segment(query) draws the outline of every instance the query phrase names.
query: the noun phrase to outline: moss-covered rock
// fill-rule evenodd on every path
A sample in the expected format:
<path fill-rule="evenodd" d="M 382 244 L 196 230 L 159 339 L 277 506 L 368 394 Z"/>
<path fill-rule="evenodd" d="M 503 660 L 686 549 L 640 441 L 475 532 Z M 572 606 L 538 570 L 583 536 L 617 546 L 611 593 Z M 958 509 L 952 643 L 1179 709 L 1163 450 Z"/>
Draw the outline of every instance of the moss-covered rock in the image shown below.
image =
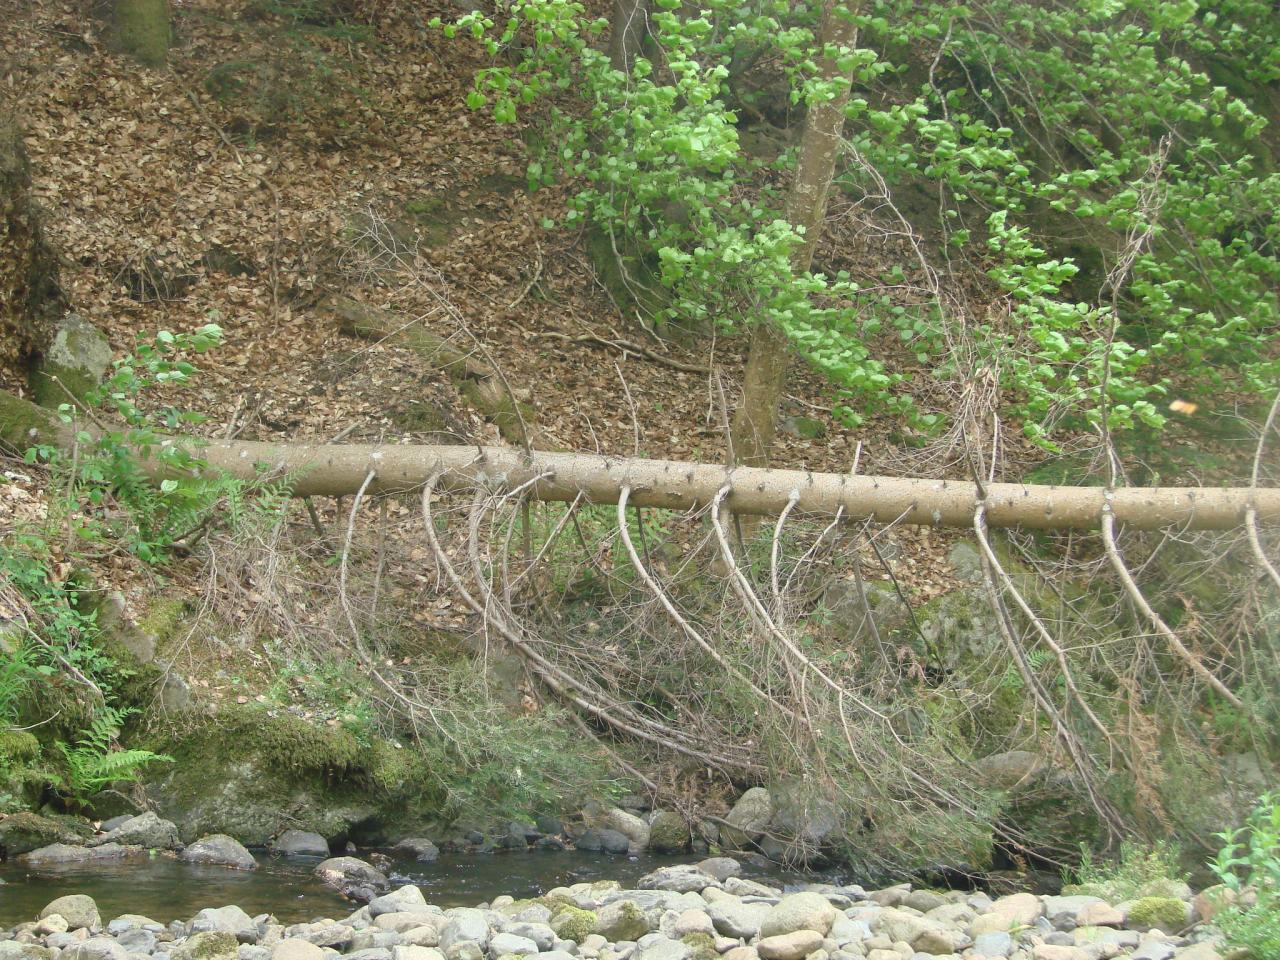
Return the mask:
<path fill-rule="evenodd" d="M 693 949 L 693 953 L 686 960 L 717 960 L 719 954 L 715 947 L 715 938 L 710 934 L 703 932 L 692 932 L 681 938 L 681 942 Z"/>
<path fill-rule="evenodd" d="M 398 751 L 387 743 L 363 744 L 343 727 L 318 726 L 288 712 L 251 707 L 225 709 L 215 717 L 192 720 L 180 733 L 159 737 L 147 745 L 176 759 L 149 787 L 160 814 L 176 823 L 185 842 L 207 833 L 224 833 L 250 846 L 265 845 L 284 828 L 309 830 L 327 838 L 346 836 L 358 824 L 374 829 L 381 820 L 404 822 L 406 807 L 417 810 L 440 810 L 445 802 L 435 779 L 415 751 Z"/>
<path fill-rule="evenodd" d="M 238 943 L 234 934 L 222 932 L 209 931 L 196 934 L 184 941 L 173 946 L 169 953 L 172 960 L 235 960 L 238 954 Z"/>
<path fill-rule="evenodd" d="M 650 836 L 649 847 L 654 853 L 667 854 L 682 853 L 688 849 L 690 844 L 690 832 L 688 824 L 682 816 L 670 811 L 662 811 L 657 814 L 650 824 Z"/>
<path fill-rule="evenodd" d="M 556 911 L 551 918 L 550 925 L 558 937 L 579 942 L 597 931 L 598 917 L 595 912 L 567 904 L 559 904 L 554 908 Z"/>
<path fill-rule="evenodd" d="M 1189 905 L 1184 901 L 1176 898 L 1155 896 L 1141 898 L 1133 902 L 1128 909 L 1127 924 L 1130 928 L 1141 931 L 1157 929 L 1170 933 L 1181 930 L 1189 922 L 1190 914 Z"/>
<path fill-rule="evenodd" d="M 31 812 L 19 812 L 0 819 L 0 858 L 11 858 L 54 843 L 74 844 L 77 839 L 76 835 L 57 821 Z"/>
<path fill-rule="evenodd" d="M 46 351 L 31 382 L 33 397 L 39 405 L 55 408 L 69 401 L 69 395 L 81 400 L 89 391 L 99 386 L 111 363 L 112 351 L 105 335 L 86 320 L 73 313 L 65 316 L 58 324 L 51 344 Z"/>
<path fill-rule="evenodd" d="M 630 941 L 637 940 L 650 931 L 650 926 L 643 911 L 636 903 L 626 900 L 621 900 L 602 908 L 598 914 L 598 923 L 594 931 L 605 937 L 609 942 Z"/>

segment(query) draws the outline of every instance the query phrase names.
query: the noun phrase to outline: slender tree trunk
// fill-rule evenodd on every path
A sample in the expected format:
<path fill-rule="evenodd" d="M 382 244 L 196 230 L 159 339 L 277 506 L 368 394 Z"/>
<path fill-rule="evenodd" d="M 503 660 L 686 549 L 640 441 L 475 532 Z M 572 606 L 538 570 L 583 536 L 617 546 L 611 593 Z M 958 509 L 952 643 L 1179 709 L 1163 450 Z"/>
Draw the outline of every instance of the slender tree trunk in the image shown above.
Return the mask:
<path fill-rule="evenodd" d="M 67 305 L 60 287 L 57 254 L 45 238 L 39 213 L 31 198 L 30 168 L 21 130 L 12 117 L 0 113 L 0 366 L 18 375 L 50 345 L 55 326 Z"/>
<path fill-rule="evenodd" d="M 810 105 L 806 116 L 796 174 L 787 208 L 787 218 L 804 236 L 792 256 L 792 269 L 797 275 L 809 271 L 825 217 L 827 198 L 839 151 L 846 107 L 852 84 L 852 72 L 842 72 L 837 58 L 825 55 L 820 62 L 820 80 L 836 85 L 834 96 Z M 780 405 L 789 364 L 788 343 L 784 330 L 761 322 L 753 327 L 744 377 L 743 400 L 731 428 L 737 462 L 755 466 L 767 465 L 769 449 L 776 433 Z M 837 0 L 826 0 L 819 40 L 824 47 L 840 51 L 854 48 L 858 36 L 851 4 Z"/>
<path fill-rule="evenodd" d="M 798 512 L 874 519 L 880 522 L 972 527 L 981 492 L 973 482 L 825 473 L 632 458 L 610 458 L 595 454 L 533 452 L 528 456 L 517 448 L 442 445 L 271 443 L 248 441 L 213 441 L 193 451 L 212 468 L 243 480 L 289 477 L 294 496 L 345 496 L 359 491 L 373 473 L 368 490 L 419 492 L 426 481 L 437 477 L 440 488 L 473 488 L 476 483 L 526 489 L 535 500 L 570 502 L 582 496 L 590 503 L 617 503 L 625 486 L 630 505 L 686 511 L 705 507 L 728 485 L 727 508 L 748 515 L 775 515 L 791 504 Z M 1137 528 L 1229 529 L 1241 525 L 1251 507 L 1260 523 L 1280 523 L 1280 488 L 1104 488 L 993 483 L 985 485 L 985 519 L 991 527 L 1017 526 L 1040 529 L 1097 529 L 1108 506 L 1116 522 Z M 52 412 L 0 390 L 0 445 L 21 451 L 39 442 L 72 448 L 76 433 Z M 153 480 L 182 475 L 154 459 L 138 458 L 138 467 Z"/>
<path fill-rule="evenodd" d="M 649 18 L 651 7 L 650 0 L 614 0 L 610 36 L 610 51 L 611 65 L 616 69 L 629 75 L 647 32 Z"/>
<path fill-rule="evenodd" d="M 117 48 L 148 67 L 160 67 L 166 62 L 170 44 L 170 14 L 168 0 L 114 0 L 113 15 L 114 42 Z"/>

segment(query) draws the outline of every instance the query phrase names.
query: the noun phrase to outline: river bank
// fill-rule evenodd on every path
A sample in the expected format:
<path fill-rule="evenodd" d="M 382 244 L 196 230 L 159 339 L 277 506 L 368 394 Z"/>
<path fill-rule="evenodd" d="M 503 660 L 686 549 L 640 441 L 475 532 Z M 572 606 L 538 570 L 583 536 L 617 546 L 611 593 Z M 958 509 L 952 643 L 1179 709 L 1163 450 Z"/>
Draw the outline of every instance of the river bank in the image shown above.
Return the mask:
<path fill-rule="evenodd" d="M 314 866 L 317 880 L 365 904 L 339 903 L 301 923 L 285 923 L 271 914 L 252 915 L 240 905 L 212 905 L 166 924 L 140 914 L 104 915 L 95 899 L 79 893 L 60 897 L 0 935 L 0 960 L 338 960 L 606 960 L 996 960 L 1226 960 L 1232 955 L 1218 946 L 1204 920 L 1213 912 L 1212 900 L 1176 882 L 1119 904 L 1089 895 L 1040 896 L 1025 891 L 994 898 L 982 891 L 936 891 L 901 885 L 869 891 L 859 886 L 812 883 L 793 891 L 743 876 L 742 864 L 727 856 L 658 868 L 638 878 L 630 890 L 612 878 L 554 887 L 520 900 L 507 893 L 469 906 L 445 906 L 413 884 L 396 885 L 372 863 L 340 856 Z"/>

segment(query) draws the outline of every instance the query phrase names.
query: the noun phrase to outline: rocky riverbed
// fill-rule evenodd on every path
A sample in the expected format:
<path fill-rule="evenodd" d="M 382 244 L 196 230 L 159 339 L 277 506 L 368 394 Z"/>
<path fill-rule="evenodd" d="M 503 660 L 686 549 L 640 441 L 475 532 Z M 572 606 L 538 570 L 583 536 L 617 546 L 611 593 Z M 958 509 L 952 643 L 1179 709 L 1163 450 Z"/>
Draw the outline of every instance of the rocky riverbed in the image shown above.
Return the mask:
<path fill-rule="evenodd" d="M 1095 896 L 1041 896 L 1024 892 L 993 898 L 982 892 L 914 889 L 907 884 L 871 891 L 852 885 L 813 884 L 792 893 L 742 876 L 741 864 L 728 856 L 656 869 L 628 890 L 613 880 L 558 887 L 530 900 L 501 896 L 473 907 L 442 908 L 429 902 L 417 885 L 394 886 L 376 866 L 353 857 L 337 857 L 316 865 L 316 877 L 363 904 L 346 914 L 286 925 L 269 915 L 251 916 L 237 905 L 208 907 L 188 919 L 163 924 L 133 913 L 103 918 L 93 898 L 75 894 L 55 899 L 31 919 L 0 934 L 0 960 L 519 960 L 977 960 L 1231 960 L 1201 921 L 1211 914 L 1213 900 L 1172 882 L 1130 902 L 1112 903 Z"/>

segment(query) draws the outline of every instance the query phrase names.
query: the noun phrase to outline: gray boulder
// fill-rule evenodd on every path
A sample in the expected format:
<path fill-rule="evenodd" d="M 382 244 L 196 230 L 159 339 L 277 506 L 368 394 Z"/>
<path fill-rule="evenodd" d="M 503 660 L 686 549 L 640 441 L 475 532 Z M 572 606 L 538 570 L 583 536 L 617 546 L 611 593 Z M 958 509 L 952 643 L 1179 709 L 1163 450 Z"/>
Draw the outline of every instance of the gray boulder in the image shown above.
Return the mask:
<path fill-rule="evenodd" d="M 411 856 L 419 862 L 435 862 L 439 856 L 439 850 L 435 843 L 426 838 L 405 838 L 396 843 L 392 848 L 393 852 Z"/>
<path fill-rule="evenodd" d="M 445 913 L 448 919 L 440 931 L 440 947 L 447 955 L 451 948 L 460 943 L 467 942 L 475 943 L 483 949 L 488 943 L 491 931 L 484 911 L 473 908 L 456 908 Z"/>
<path fill-rule="evenodd" d="M 721 882 L 714 877 L 692 865 L 675 865 L 660 868 L 642 877 L 638 884 L 639 889 L 669 891 L 677 893 L 700 892 L 709 887 L 720 888 Z"/>
<path fill-rule="evenodd" d="M 575 844 L 579 850 L 594 852 L 599 851 L 614 854 L 627 853 L 630 847 L 630 841 L 625 835 L 613 829 L 591 828 L 586 830 L 576 839 Z"/>
<path fill-rule="evenodd" d="M 773 906 L 761 922 L 759 934 L 763 938 L 777 937 L 800 930 L 816 931 L 823 938 L 830 931 L 838 912 L 822 894 L 807 892 L 788 895 Z"/>
<path fill-rule="evenodd" d="M 368 902 L 390 890 L 390 881 L 383 873 L 368 863 L 355 857 L 343 856 L 322 861 L 315 869 L 314 874 L 326 885 L 352 900 L 363 903 Z"/>
<path fill-rule="evenodd" d="M 55 408 L 69 400 L 68 393 L 81 400 L 88 392 L 99 386 L 111 364 L 112 351 L 106 336 L 90 323 L 75 313 L 68 313 L 57 325 L 52 343 L 45 353 L 32 380 L 33 398 L 42 405 Z"/>
<path fill-rule="evenodd" d="M 224 866 L 235 869 L 246 870 L 256 870 L 258 865 L 256 861 L 243 845 L 231 837 L 223 834 L 214 834 L 202 838 L 185 848 L 178 857 L 185 862 Z"/>
<path fill-rule="evenodd" d="M 495 959 L 510 954 L 522 956 L 539 953 L 538 944 L 532 940 L 510 933 L 505 932 L 497 934 L 492 937 L 488 946 L 490 954 Z"/>
<path fill-rule="evenodd" d="M 60 956 L 60 960 L 128 960 L 128 952 L 114 940 L 108 937 L 94 937 L 89 939 L 74 943 L 64 948 Z"/>
<path fill-rule="evenodd" d="M 319 857 L 327 858 L 330 852 L 328 844 L 324 837 L 316 833 L 292 829 L 284 831 L 272 844 L 271 848 L 275 853 L 287 856 Z"/>
<path fill-rule="evenodd" d="M 769 904 L 759 903 L 746 903 L 736 899 L 727 899 L 710 904 L 707 911 L 717 932 L 725 936 L 750 940 L 758 936 L 765 917 L 769 915 L 772 909 Z"/>
<path fill-rule="evenodd" d="M 368 905 L 371 917 L 376 918 L 384 914 L 399 913 L 421 913 L 427 910 L 428 905 L 420 889 L 416 885 L 407 884 L 391 892 L 372 899 Z"/>
<path fill-rule="evenodd" d="M 259 931 L 253 919 L 240 907 L 233 905 L 217 908 L 206 908 L 199 911 L 192 920 L 189 928 L 191 934 L 210 932 L 228 933 L 235 937 L 239 943 L 245 944 L 256 943 L 259 938 Z"/>
<path fill-rule="evenodd" d="M 31 866 L 42 866 L 81 862 L 113 860 L 138 855 L 144 851 L 139 846 L 124 846 L 114 843 L 108 843 L 94 847 L 57 843 L 31 851 L 19 857 L 19 861 Z"/>
<path fill-rule="evenodd" d="M 151 811 L 130 818 L 107 833 L 88 841 L 88 846 L 100 846 L 111 843 L 126 845 L 135 845 L 148 849 L 178 849 L 181 845 L 176 825 Z"/>
<path fill-rule="evenodd" d="M 69 930 L 85 929 L 90 930 L 98 929 L 101 925 L 101 919 L 95 900 L 87 895 L 67 895 L 53 900 L 40 911 L 39 919 L 57 915 L 62 916 L 67 922 Z"/>
<path fill-rule="evenodd" d="M 767 827 L 774 814 L 774 805 L 770 792 L 762 787 L 755 787 L 746 791 L 726 817 L 720 831 L 721 840 L 725 847 L 735 849 L 742 848 L 759 838 Z"/>

